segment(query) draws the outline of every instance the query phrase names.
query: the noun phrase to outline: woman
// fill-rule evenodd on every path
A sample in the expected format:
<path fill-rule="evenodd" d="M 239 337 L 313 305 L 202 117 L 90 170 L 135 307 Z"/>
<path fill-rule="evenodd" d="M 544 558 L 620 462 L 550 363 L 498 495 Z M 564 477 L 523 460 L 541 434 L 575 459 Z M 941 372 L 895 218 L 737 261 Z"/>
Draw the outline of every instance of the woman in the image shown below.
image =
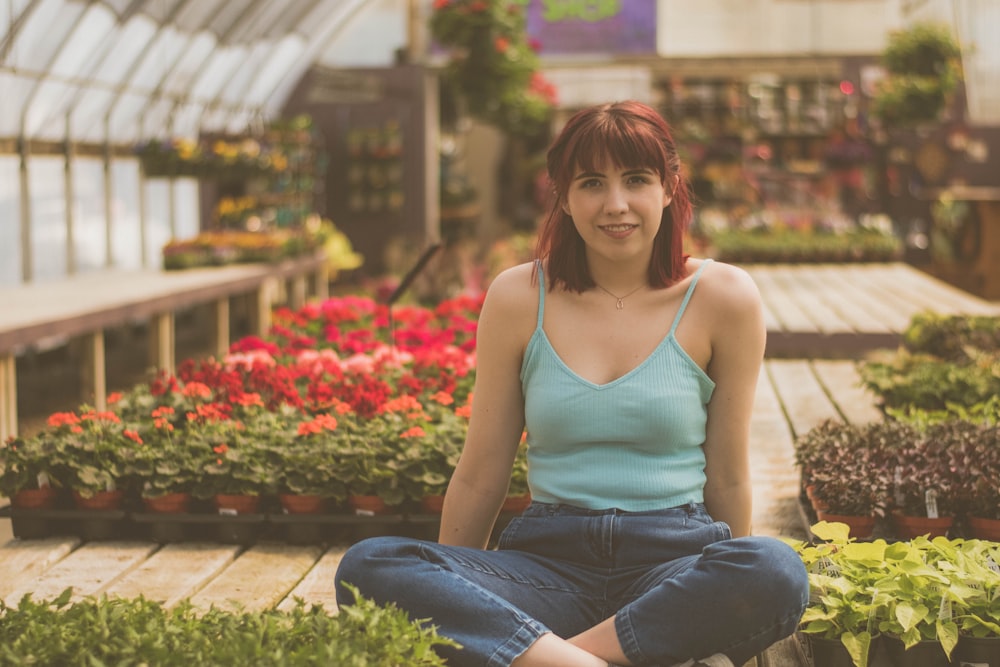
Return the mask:
<path fill-rule="evenodd" d="M 691 217 L 691 205 L 671 130 L 656 110 L 634 101 L 592 107 L 574 114 L 549 149 L 547 167 L 557 197 L 538 238 L 539 261 L 507 269 L 490 285 L 479 320 L 476 381 L 467 441 L 447 492 L 438 543 L 393 537 L 374 538 L 352 546 L 337 573 L 339 604 L 350 604 L 351 596 L 338 582 L 354 583 L 366 598 L 395 603 L 416 618 L 427 619 L 464 647 L 447 655 L 450 664 L 524 667 L 701 664 L 736 667 L 795 629 L 808 599 L 808 582 L 801 559 L 779 539 L 750 536 L 751 496 L 748 460 L 749 422 L 766 339 L 759 294 L 749 276 L 739 268 L 683 255 L 682 237 Z M 497 550 L 485 549 L 508 485 L 513 458 L 526 428 L 532 504 L 502 532 Z"/>

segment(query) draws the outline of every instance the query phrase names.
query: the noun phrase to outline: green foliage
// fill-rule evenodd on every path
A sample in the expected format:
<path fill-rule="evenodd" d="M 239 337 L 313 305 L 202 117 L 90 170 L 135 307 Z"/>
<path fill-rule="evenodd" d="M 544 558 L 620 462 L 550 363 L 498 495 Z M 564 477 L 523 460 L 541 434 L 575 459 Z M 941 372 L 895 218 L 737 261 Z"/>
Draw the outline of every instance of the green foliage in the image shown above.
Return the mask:
<path fill-rule="evenodd" d="M 727 229 L 708 232 L 708 239 L 713 249 L 713 253 L 720 261 L 769 263 L 776 262 L 837 262 L 854 261 L 865 262 L 888 261 L 899 258 L 902 251 L 902 242 L 893 235 L 867 229 L 859 229 L 841 233 L 819 232 L 806 232 L 795 230 L 775 230 L 762 228 L 750 230 Z"/>
<path fill-rule="evenodd" d="M 944 24 L 917 23 L 904 30 L 893 32 L 882 55 L 888 75 L 880 84 L 874 100 L 874 114 L 890 125 L 911 126 L 937 120 L 949 101 L 961 78 L 960 50 L 948 27 Z"/>
<path fill-rule="evenodd" d="M 933 312 L 925 312 L 914 315 L 906 329 L 902 333 L 902 345 L 912 353 L 923 353 L 956 363 L 966 363 L 978 356 L 977 352 L 987 351 L 1000 349 L 1000 316 L 974 315 L 946 315 Z"/>
<path fill-rule="evenodd" d="M 877 395 L 886 412 L 895 415 L 913 415 L 914 420 L 939 419 L 948 416 L 968 417 L 979 416 L 994 423 L 1000 409 L 997 397 L 1000 393 L 1000 317 L 986 316 L 940 315 L 928 312 L 915 315 L 902 334 L 901 346 L 896 350 L 873 356 L 860 366 L 859 372 L 864 385 Z"/>
<path fill-rule="evenodd" d="M 0 666 L 29 664 L 78 666 L 111 665 L 127 666 L 250 665 L 258 666 L 337 665 L 345 667 L 437 667 L 446 664 L 436 653 L 436 647 L 456 646 L 451 640 L 438 636 L 433 626 L 411 619 L 395 606 L 380 606 L 356 595 L 356 604 L 332 616 L 320 605 L 307 606 L 301 599 L 291 611 L 230 612 L 214 608 L 201 612 L 186 602 L 168 610 L 160 603 L 144 599 L 89 598 L 70 604 L 71 592 L 69 588 L 57 600 L 36 601 L 26 594 L 16 607 L 8 607 L 0 600 Z"/>
<path fill-rule="evenodd" d="M 831 513 L 845 515 L 882 516 L 893 510 L 912 516 L 926 516 L 927 506 L 926 492 L 933 489 L 937 495 L 937 508 L 940 516 L 958 516 L 970 512 L 985 519 L 1000 515 L 1000 426 L 951 418 L 921 428 L 911 423 L 892 421 L 852 424 L 832 420 L 824 422 L 797 438 L 794 444 L 796 463 L 801 467 L 804 483 L 815 487 L 815 497 L 826 503 Z"/>
<path fill-rule="evenodd" d="M 860 516 L 884 516 L 890 503 L 893 475 L 890 462 L 897 447 L 904 443 L 918 439 L 918 432 L 913 427 L 895 422 L 875 422 L 865 425 L 855 425 L 828 419 L 796 439 L 794 453 L 796 462 L 803 472 L 804 483 L 815 486 L 816 497 L 825 503 L 832 514 Z"/>
<path fill-rule="evenodd" d="M 444 88 L 461 99 L 468 113 L 510 134 L 531 137 L 536 136 L 546 128 L 554 112 L 554 90 L 539 73 L 540 63 L 538 57 L 526 38 L 524 8 L 518 3 L 507 0 L 436 0 L 430 22 L 431 35 L 437 43 L 450 50 L 450 58 L 443 71 Z"/>
<path fill-rule="evenodd" d="M 50 483 L 58 483 L 58 479 L 52 474 L 51 457 L 55 449 L 55 444 L 49 440 L 41 438 L 23 438 L 11 437 L 0 444 L 0 496 L 11 498 L 18 492 L 25 489 L 37 489 L 40 485 L 40 481 L 46 480 Z"/>
<path fill-rule="evenodd" d="M 907 542 L 888 543 L 880 539 L 869 542 L 855 542 L 845 524 L 818 522 L 811 530 L 822 541 L 816 544 L 795 541 L 790 542 L 800 555 L 809 573 L 810 602 L 801 620 L 800 631 L 840 640 L 849 651 L 856 667 L 867 666 L 872 635 L 882 634 L 900 639 L 907 648 L 922 640 L 938 640 L 949 657 L 962 634 L 973 636 L 1000 636 L 1000 567 L 1000 545 L 987 541 L 920 537 Z"/>

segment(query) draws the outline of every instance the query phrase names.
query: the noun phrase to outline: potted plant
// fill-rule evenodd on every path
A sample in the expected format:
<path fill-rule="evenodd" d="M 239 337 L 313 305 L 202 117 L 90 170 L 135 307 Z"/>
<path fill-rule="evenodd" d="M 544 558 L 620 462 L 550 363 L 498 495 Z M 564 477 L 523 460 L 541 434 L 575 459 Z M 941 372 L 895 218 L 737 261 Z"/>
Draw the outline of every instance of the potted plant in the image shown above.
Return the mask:
<path fill-rule="evenodd" d="M 889 463 L 889 452 L 897 443 L 915 436 L 915 428 L 895 422 L 877 422 L 861 425 L 856 425 L 829 419 L 795 440 L 795 456 L 802 469 L 803 481 L 819 520 L 845 523 L 851 526 L 853 537 L 870 537 L 877 518 L 885 515 L 893 478 L 893 470 Z"/>
<path fill-rule="evenodd" d="M 283 510 L 290 514 L 324 512 L 329 503 L 342 503 L 346 498 L 347 492 L 346 481 L 347 475 L 338 459 L 346 426 L 344 417 L 337 418 L 329 414 L 319 414 L 290 425 L 288 429 L 277 429 L 268 440 L 270 465 L 275 472 L 275 490 Z"/>
<path fill-rule="evenodd" d="M 132 480 L 130 472 L 141 438 L 137 430 L 127 427 L 115 412 L 97 411 L 83 405 L 79 412 L 55 413 L 49 417 L 45 430 L 38 436 L 52 443 L 53 472 L 61 486 L 70 489 L 77 508 L 103 510 L 117 510 L 121 505 Z"/>
<path fill-rule="evenodd" d="M 922 535 L 947 535 L 962 507 L 966 482 L 963 478 L 964 471 L 959 471 L 952 460 L 961 451 L 963 439 L 975 436 L 975 426 L 962 422 L 949 421 L 931 426 L 917 438 L 902 443 L 891 452 L 894 474 L 892 515 L 895 533 L 902 538 L 910 538 Z"/>
<path fill-rule="evenodd" d="M 946 24 L 923 22 L 892 33 L 882 56 L 888 75 L 880 84 L 873 101 L 873 113 L 889 126 L 914 126 L 939 120 L 961 78 L 960 49 Z"/>
<path fill-rule="evenodd" d="M 886 542 L 880 540 L 870 543 L 859 543 L 852 537 L 846 524 L 821 521 L 812 526 L 812 533 L 822 540 L 817 545 L 793 541 L 792 546 L 798 551 L 808 572 L 810 587 L 810 601 L 801 619 L 799 629 L 810 645 L 816 667 L 830 667 L 848 660 L 857 667 L 866 667 L 877 645 L 879 633 L 877 626 L 880 601 L 876 594 L 876 583 L 883 574 L 878 567 L 885 559 Z"/>
<path fill-rule="evenodd" d="M 963 602 L 967 586 L 956 577 L 958 568 L 953 555 L 956 542 L 940 536 L 930 539 L 925 536 L 919 536 L 907 541 L 897 542 L 887 547 L 884 576 L 876 584 L 886 612 L 880 615 L 879 628 L 885 639 L 884 644 L 894 665 L 911 664 L 943 665 L 948 663 L 957 644 L 959 633 L 953 610 L 955 604 Z"/>
<path fill-rule="evenodd" d="M 13 507 L 20 509 L 49 509 L 55 505 L 58 497 L 58 489 L 53 483 L 53 476 L 50 461 L 56 445 L 49 440 L 40 438 L 28 438 L 10 437 L 0 445 L 0 495 L 9 498 Z"/>
<path fill-rule="evenodd" d="M 996 664 L 1000 658 L 1000 544 L 983 540 L 965 540 L 958 544 L 955 550 L 959 566 L 956 573 L 959 585 L 965 585 L 967 592 L 960 604 L 954 605 L 953 614 L 959 629 L 959 637 L 955 652 L 956 659 L 959 663 L 984 664 Z"/>
<path fill-rule="evenodd" d="M 965 504 L 965 515 L 972 537 L 1000 542 L 1000 424 L 978 426 L 973 437 L 966 440 L 966 446 L 959 452 L 961 459 L 956 465 L 958 472 L 967 482 L 967 498 Z"/>
<path fill-rule="evenodd" d="M 188 438 L 184 432 L 177 433 L 166 417 L 174 411 L 168 407 L 154 410 L 153 417 L 145 427 L 140 430 L 141 442 L 130 465 L 130 471 L 136 482 L 140 498 L 147 510 L 156 513 L 182 513 L 188 511 L 195 492 L 199 487 L 207 464 L 214 453 L 209 451 L 195 438 Z"/>
<path fill-rule="evenodd" d="M 255 514 L 258 510 L 261 498 L 273 490 L 274 472 L 269 465 L 265 449 L 260 442 L 260 429 L 248 430 L 244 424 L 235 420 L 219 419 L 188 427 L 187 436 L 191 441 L 191 445 L 207 457 L 200 481 L 194 492 L 197 497 L 211 499 L 220 514 Z"/>

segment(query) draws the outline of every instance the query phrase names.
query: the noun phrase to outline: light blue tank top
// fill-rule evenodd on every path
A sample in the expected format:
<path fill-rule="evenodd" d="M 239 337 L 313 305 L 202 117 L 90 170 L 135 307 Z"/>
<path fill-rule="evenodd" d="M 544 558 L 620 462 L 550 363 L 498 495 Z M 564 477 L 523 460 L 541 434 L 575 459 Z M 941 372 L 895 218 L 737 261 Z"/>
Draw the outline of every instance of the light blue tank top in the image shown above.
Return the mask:
<path fill-rule="evenodd" d="M 627 511 L 646 511 L 703 501 L 707 406 L 716 385 L 675 340 L 675 332 L 703 270 L 711 260 L 706 260 L 696 271 L 667 335 L 641 364 L 624 375 L 606 384 L 595 384 L 577 375 L 559 358 L 543 329 L 545 287 L 543 271 L 538 266 L 539 300 L 536 328 L 527 345 L 520 374 L 524 398 L 527 434 L 528 482 L 533 500 L 594 509 L 618 508 Z"/>

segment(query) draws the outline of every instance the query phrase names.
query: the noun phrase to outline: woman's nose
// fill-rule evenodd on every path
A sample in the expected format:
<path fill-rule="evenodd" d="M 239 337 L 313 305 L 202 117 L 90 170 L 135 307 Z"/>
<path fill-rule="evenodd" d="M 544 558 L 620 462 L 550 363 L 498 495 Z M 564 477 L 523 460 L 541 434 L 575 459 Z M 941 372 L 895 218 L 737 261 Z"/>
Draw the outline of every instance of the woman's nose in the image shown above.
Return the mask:
<path fill-rule="evenodd" d="M 607 189 L 605 201 L 604 205 L 605 209 L 608 213 L 621 213 L 627 211 L 628 207 L 626 193 L 622 187 L 612 185 Z"/>

